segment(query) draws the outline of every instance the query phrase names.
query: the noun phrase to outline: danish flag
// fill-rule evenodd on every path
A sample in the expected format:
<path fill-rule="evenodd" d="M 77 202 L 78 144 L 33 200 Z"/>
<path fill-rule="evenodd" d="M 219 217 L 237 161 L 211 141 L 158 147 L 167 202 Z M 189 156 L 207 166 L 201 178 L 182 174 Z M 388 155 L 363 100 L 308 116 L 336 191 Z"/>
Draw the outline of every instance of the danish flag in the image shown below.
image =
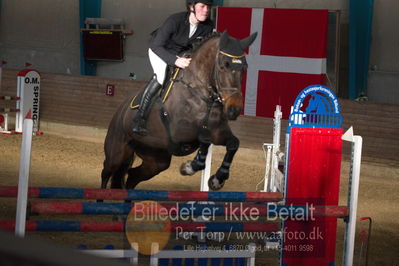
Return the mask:
<path fill-rule="evenodd" d="M 254 116 L 273 117 L 276 105 L 281 105 L 284 119 L 288 117 L 292 105 L 300 91 L 311 84 L 325 84 L 326 76 L 327 35 L 328 27 L 328 10 L 322 10 L 243 8 L 218 7 L 216 26 L 217 31 L 222 32 L 226 29 L 230 35 L 239 39 L 244 38 L 257 31 L 259 35 L 254 42 L 248 49 L 247 53 L 248 70 L 243 79 L 244 115 Z"/>

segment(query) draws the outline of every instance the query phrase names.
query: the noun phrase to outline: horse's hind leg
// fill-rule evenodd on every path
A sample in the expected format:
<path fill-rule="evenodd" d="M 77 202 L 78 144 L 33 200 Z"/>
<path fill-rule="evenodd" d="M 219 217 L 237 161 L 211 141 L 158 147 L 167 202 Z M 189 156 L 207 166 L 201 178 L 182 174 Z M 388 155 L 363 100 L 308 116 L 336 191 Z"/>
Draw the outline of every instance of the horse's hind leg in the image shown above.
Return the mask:
<path fill-rule="evenodd" d="M 133 157 L 129 157 L 131 158 L 127 158 L 120 166 L 119 169 L 114 172 L 111 179 L 111 186 L 109 186 L 113 189 L 119 189 L 124 188 L 125 184 L 124 183 L 124 178 L 133 161 Z"/>
<path fill-rule="evenodd" d="M 140 182 L 151 179 L 152 177 L 169 168 L 171 160 L 171 156 L 168 152 L 164 151 L 155 151 L 152 155 L 148 155 L 146 151 L 146 155 L 138 154 L 138 156 L 142 158 L 142 163 L 140 166 L 133 168 L 128 169 L 128 178 L 126 184 L 126 188 L 130 189 L 134 189 Z"/>
<path fill-rule="evenodd" d="M 104 167 L 101 173 L 101 187 L 102 189 L 106 189 L 110 178 L 111 178 L 111 186 L 109 187 L 117 189 L 123 188 L 124 184 L 123 179 L 124 181 L 124 177 L 128 170 L 132 162 L 132 159 L 126 159 L 126 161 L 118 164 L 120 165 L 108 166 L 108 163 L 105 159 L 104 163 Z"/>
<path fill-rule="evenodd" d="M 109 169 L 105 167 L 105 160 L 104 162 L 104 167 L 101 173 L 101 189 L 105 189 L 107 186 L 108 182 L 112 175 L 112 171 Z"/>
<path fill-rule="evenodd" d="M 134 159 L 134 153 L 132 149 L 126 144 L 125 147 L 116 153 L 111 153 L 106 151 L 106 158 L 103 164 L 103 169 L 101 173 L 101 188 L 106 190 L 110 177 L 111 179 L 111 188 L 124 188 L 124 177 L 132 163 Z M 97 199 L 97 202 L 103 202 L 103 199 Z"/>
<path fill-rule="evenodd" d="M 111 177 L 111 188 L 124 188 L 124 177 L 132 163 L 134 159 L 134 152 L 128 144 L 125 144 L 118 149 L 114 146 L 110 151 L 106 151 L 106 158 L 103 164 L 103 169 L 101 173 L 101 188 L 104 189 L 106 188 L 109 180 Z"/>

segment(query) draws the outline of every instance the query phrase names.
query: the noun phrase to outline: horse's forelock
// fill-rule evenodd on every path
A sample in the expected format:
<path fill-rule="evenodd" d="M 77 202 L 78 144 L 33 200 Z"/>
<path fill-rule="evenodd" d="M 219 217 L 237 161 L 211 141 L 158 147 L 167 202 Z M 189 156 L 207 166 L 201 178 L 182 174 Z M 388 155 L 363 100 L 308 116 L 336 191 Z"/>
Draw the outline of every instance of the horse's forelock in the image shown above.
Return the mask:
<path fill-rule="evenodd" d="M 198 41 L 193 44 L 192 54 L 194 54 L 198 52 L 201 48 L 205 46 L 205 44 L 214 39 L 216 40 L 216 38 L 221 36 L 221 33 L 217 32 L 214 32 L 210 34 L 202 39 Z"/>

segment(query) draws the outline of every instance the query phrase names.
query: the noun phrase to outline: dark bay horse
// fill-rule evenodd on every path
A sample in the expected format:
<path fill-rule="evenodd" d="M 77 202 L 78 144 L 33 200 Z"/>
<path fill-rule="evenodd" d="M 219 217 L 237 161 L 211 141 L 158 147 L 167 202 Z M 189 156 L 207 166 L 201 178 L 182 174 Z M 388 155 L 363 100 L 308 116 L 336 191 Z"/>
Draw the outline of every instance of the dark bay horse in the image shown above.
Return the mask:
<path fill-rule="evenodd" d="M 242 104 L 241 84 L 243 71 L 247 68 L 245 57 L 245 49 L 256 39 L 256 33 L 242 40 L 233 39 L 225 32 L 221 34 L 215 34 L 202 42 L 192 53 L 191 62 L 188 68 L 179 71 L 174 78 L 174 85 L 164 103 L 158 96 L 150 111 L 147 124 L 148 135 L 142 136 L 133 133 L 132 129 L 136 110 L 130 108 L 133 96 L 126 99 L 118 109 L 110 123 L 104 145 L 105 155 L 104 167 L 101 174 L 102 181 L 101 188 L 106 188 L 111 177 L 111 188 L 122 188 L 133 189 L 137 184 L 150 178 L 169 168 L 172 155 L 179 156 L 189 155 L 198 149 L 198 153 L 194 159 L 182 165 L 180 171 L 184 175 L 192 175 L 197 171 L 204 169 L 208 148 L 211 143 L 226 146 L 226 154 L 220 167 L 208 182 L 211 190 L 217 190 L 223 187 L 225 181 L 229 176 L 229 169 L 235 154 L 239 146 L 239 140 L 233 134 L 228 124 L 228 120 L 236 120 L 242 109 Z M 136 156 L 140 157 L 143 161 L 139 167 L 130 168 Z M 128 176 L 125 183 L 126 172 Z"/>

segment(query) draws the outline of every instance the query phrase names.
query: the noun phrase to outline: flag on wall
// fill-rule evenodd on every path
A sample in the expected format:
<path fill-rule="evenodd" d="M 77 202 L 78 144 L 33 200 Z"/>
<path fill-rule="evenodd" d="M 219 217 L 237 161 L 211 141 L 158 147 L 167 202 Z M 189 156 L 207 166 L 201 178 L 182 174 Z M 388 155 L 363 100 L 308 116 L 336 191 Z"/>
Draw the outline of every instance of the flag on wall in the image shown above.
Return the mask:
<path fill-rule="evenodd" d="M 273 117 L 276 105 L 282 105 L 283 118 L 288 118 L 290 108 L 301 90 L 312 84 L 325 84 L 327 44 L 328 16 L 328 10 L 277 9 L 245 8 L 238 8 L 218 7 L 216 26 L 217 31 L 222 32 L 226 29 L 230 35 L 239 39 L 245 38 L 254 32 L 258 32 L 258 37 L 248 50 L 247 61 L 249 66 L 246 74 L 243 79 L 244 115 L 254 116 Z"/>

